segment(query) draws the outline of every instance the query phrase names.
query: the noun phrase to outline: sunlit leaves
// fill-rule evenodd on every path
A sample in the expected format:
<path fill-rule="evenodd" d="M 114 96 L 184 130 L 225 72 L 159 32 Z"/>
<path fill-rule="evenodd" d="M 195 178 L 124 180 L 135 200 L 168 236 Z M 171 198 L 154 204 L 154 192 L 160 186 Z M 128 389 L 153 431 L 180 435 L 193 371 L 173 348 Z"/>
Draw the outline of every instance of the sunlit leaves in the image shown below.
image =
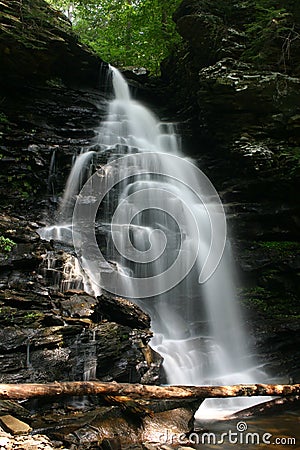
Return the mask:
<path fill-rule="evenodd" d="M 157 73 L 162 59 L 166 57 L 172 47 L 178 43 L 180 38 L 175 31 L 175 25 L 172 20 L 172 14 L 180 0 L 95 0 L 47 0 L 51 5 L 57 7 L 66 12 L 72 12 L 68 15 L 72 20 L 74 28 L 79 34 L 83 42 L 89 45 L 105 60 L 118 66 L 144 66 L 153 73 Z"/>

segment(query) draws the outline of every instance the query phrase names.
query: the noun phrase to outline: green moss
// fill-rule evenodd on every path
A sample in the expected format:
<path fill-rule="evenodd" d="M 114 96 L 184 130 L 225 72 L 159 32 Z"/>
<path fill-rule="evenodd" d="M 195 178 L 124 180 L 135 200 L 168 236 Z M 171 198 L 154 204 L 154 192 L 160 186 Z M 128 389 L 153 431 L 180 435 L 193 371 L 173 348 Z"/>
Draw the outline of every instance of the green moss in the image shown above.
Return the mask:
<path fill-rule="evenodd" d="M 64 40 L 60 35 L 64 30 L 70 32 L 71 28 L 70 24 L 63 14 L 53 10 L 42 0 L 22 1 L 11 2 L 3 0 L 2 9 L 2 16 L 5 20 L 1 25 L 1 31 L 6 35 L 8 39 L 13 38 L 22 45 L 33 50 L 44 50 L 47 46 L 49 41 L 53 41 Z"/>
<path fill-rule="evenodd" d="M 17 310 L 18 309 L 5 306 L 4 306 L 0 308 L 0 320 L 1 324 L 7 326 L 11 326 L 15 324 L 15 317 L 17 313 Z"/>
<path fill-rule="evenodd" d="M 42 312 L 38 311 L 28 311 L 23 317 L 24 323 L 28 325 L 29 324 L 34 323 L 34 322 L 42 320 L 44 318 L 44 314 Z"/>
<path fill-rule="evenodd" d="M 129 334 L 125 333 L 126 334 L 122 334 L 120 337 L 121 342 L 122 341 L 126 341 L 129 340 Z"/>
<path fill-rule="evenodd" d="M 277 154 L 276 159 L 278 167 L 284 170 L 285 174 L 288 179 L 298 175 L 300 175 L 300 147 L 289 147 L 287 146 Z"/>
<path fill-rule="evenodd" d="M 275 254 L 284 258 L 291 256 L 300 251 L 300 243 L 295 241 L 260 241 L 262 242 L 257 242 L 258 245 L 267 251 L 271 253 Z"/>
<path fill-rule="evenodd" d="M 24 311 L 14 307 L 6 306 L 2 306 L 0 309 L 0 324 L 5 326 L 26 325 L 31 325 L 37 322 L 40 322 L 44 318 L 44 314 L 40 311 Z"/>
<path fill-rule="evenodd" d="M 244 60 L 253 62 L 259 66 L 267 64 L 282 63 L 285 69 L 285 62 L 290 56 L 290 44 L 297 36 L 296 32 L 293 25 L 292 14 L 285 8 L 280 8 L 278 4 L 276 5 L 273 0 L 256 0 L 254 3 L 254 12 L 253 21 L 246 26 L 246 33 L 248 38 L 249 44 L 243 55 Z"/>
<path fill-rule="evenodd" d="M 64 85 L 62 80 L 63 79 L 55 77 L 57 78 L 53 78 L 46 81 L 46 83 L 49 87 L 56 88 L 60 88 L 64 87 Z"/>
<path fill-rule="evenodd" d="M 1 112 L 0 113 L 0 124 L 5 125 L 6 125 L 10 122 L 9 121 L 5 113 Z"/>
<path fill-rule="evenodd" d="M 241 302 L 245 308 L 253 312 L 257 311 L 257 312 L 261 313 L 266 317 L 282 319 L 285 318 L 297 319 L 300 315 L 300 305 L 298 299 L 293 295 L 289 293 L 284 294 L 274 293 L 264 287 L 256 286 L 252 288 L 242 289 L 240 293 Z"/>
<path fill-rule="evenodd" d="M 24 173 L 17 175 L 13 177 L 9 175 L 8 177 L 7 175 L 7 181 L 11 186 L 15 193 L 25 199 L 27 199 L 31 197 L 31 195 L 37 191 L 26 178 L 27 178 L 28 174 Z"/>

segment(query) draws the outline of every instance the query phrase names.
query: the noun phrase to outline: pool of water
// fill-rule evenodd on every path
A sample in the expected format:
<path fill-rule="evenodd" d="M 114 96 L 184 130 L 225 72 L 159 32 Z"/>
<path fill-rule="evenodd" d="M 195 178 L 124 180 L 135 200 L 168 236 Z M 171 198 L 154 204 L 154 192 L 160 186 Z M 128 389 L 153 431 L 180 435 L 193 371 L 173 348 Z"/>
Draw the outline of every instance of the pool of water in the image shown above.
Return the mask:
<path fill-rule="evenodd" d="M 288 406 L 283 410 L 262 416 L 256 415 L 249 417 L 240 415 L 236 418 L 219 420 L 196 421 L 195 426 L 195 433 L 191 434 L 189 439 L 194 448 L 199 449 L 220 449 L 224 450 L 231 449 L 245 449 L 249 450 L 266 449 L 285 449 L 287 448 L 300 449 L 300 406 L 299 401 L 296 404 Z"/>

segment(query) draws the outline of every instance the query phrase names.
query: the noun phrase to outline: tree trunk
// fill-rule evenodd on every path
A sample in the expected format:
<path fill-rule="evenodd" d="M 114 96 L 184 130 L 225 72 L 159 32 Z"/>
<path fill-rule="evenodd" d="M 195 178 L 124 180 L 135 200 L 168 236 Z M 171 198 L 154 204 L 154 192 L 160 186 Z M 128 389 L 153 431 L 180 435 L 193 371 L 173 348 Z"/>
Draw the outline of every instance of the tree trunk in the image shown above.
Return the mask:
<path fill-rule="evenodd" d="M 168 399 L 172 400 L 179 399 L 195 399 L 236 397 L 267 396 L 294 396 L 300 394 L 300 384 L 288 385 L 280 385 L 258 384 L 223 386 L 157 386 L 136 384 L 120 383 L 113 382 L 111 383 L 91 381 L 85 382 L 78 381 L 76 382 L 58 382 L 43 384 L 0 384 L 0 399 L 26 399 L 44 396 L 75 396 L 92 395 L 127 396 L 133 399 L 146 399 L 151 400 Z"/>

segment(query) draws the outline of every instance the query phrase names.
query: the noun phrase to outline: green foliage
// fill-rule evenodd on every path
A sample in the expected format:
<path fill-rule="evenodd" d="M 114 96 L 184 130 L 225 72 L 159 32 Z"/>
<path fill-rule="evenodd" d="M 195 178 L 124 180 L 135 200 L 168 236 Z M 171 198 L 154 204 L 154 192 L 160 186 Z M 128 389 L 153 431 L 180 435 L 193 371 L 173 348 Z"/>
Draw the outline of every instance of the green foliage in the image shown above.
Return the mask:
<path fill-rule="evenodd" d="M 13 248 L 16 244 L 14 241 L 1 235 L 0 238 L 0 253 L 5 254 L 6 256 L 11 252 Z"/>
<path fill-rule="evenodd" d="M 290 12 L 285 8 L 280 8 L 275 0 L 255 0 L 255 14 L 253 22 L 246 26 L 246 31 L 250 44 L 248 48 L 244 53 L 243 58 L 258 64 L 274 63 L 281 64 L 284 68 L 287 61 L 290 57 L 291 45 L 292 41 L 299 36 L 294 29 L 294 25 L 291 20 L 292 16 Z"/>
<path fill-rule="evenodd" d="M 1 112 L 0 113 L 0 140 L 2 139 L 5 133 L 6 132 L 10 130 L 9 123 L 10 123 L 8 118 L 7 117 L 5 113 Z M 3 156 L 4 155 L 0 155 L 0 160 Z"/>
<path fill-rule="evenodd" d="M 300 319 L 300 306 L 297 298 L 290 293 L 274 293 L 267 289 L 260 286 L 255 287 L 241 290 L 240 294 L 242 303 L 244 307 L 251 311 L 256 311 L 263 314 L 267 318 L 269 317 L 273 319 L 276 318 L 281 319 L 285 318 L 292 319 Z"/>
<path fill-rule="evenodd" d="M 175 25 L 172 19 L 172 14 L 181 0 L 123 0 L 89 0 L 76 0 L 72 1 L 62 0 L 48 0 L 49 3 L 67 13 L 72 20 L 74 29 L 79 35 L 82 42 L 88 45 L 105 60 L 119 67 L 126 66 L 144 66 L 153 73 L 158 73 L 160 63 L 169 53 L 172 47 L 181 40 L 175 29 Z"/>
<path fill-rule="evenodd" d="M 45 50 L 50 37 L 55 32 L 55 28 L 59 30 L 61 35 L 61 29 L 70 31 L 70 24 L 63 14 L 56 11 L 51 11 L 49 7 L 43 0 L 25 1 L 14 2 L 10 0 L 5 2 L 1 3 L 1 14 L 5 24 L 0 31 L 5 33 L 5 37 L 8 45 L 4 52 L 11 52 L 9 43 L 12 38 L 24 47 L 33 50 Z M 56 34 L 56 38 L 62 38 Z M 16 3 L 20 4 L 17 7 Z M 18 13 L 16 16 L 16 9 Z"/>
<path fill-rule="evenodd" d="M 50 5 L 55 8 L 60 9 L 63 11 L 65 11 L 69 9 L 67 8 L 71 8 L 73 2 L 71 2 L 68 0 L 47 0 Z"/>
<path fill-rule="evenodd" d="M 8 306 L 4 306 L 0 308 L 0 321 L 1 325 L 7 326 L 30 325 L 34 327 L 37 327 L 44 317 L 44 315 L 41 311 L 33 310 L 25 311 L 18 308 Z"/>
<path fill-rule="evenodd" d="M 32 320 L 36 320 L 41 319 L 44 317 L 43 313 L 39 311 L 29 311 L 24 315 L 24 319 L 28 321 Z"/>
<path fill-rule="evenodd" d="M 296 176 L 300 177 L 300 147 L 286 147 L 284 150 L 279 153 L 277 157 L 278 161 L 278 165 L 284 169 L 286 174 L 287 178 L 292 178 Z"/>
<path fill-rule="evenodd" d="M 264 248 L 272 251 L 276 251 L 282 253 L 280 254 L 285 254 L 289 252 L 299 251 L 300 249 L 300 245 L 298 242 L 290 241 L 263 241 L 265 242 L 260 242 L 259 245 Z"/>
<path fill-rule="evenodd" d="M 6 113 L 0 112 L 0 124 L 5 125 L 9 123 L 9 121 L 6 115 L 4 114 Z"/>
<path fill-rule="evenodd" d="M 57 78 L 53 78 L 46 81 L 46 83 L 49 87 L 56 88 L 60 88 L 64 87 L 64 86 L 63 82 L 61 78 L 55 77 Z"/>

